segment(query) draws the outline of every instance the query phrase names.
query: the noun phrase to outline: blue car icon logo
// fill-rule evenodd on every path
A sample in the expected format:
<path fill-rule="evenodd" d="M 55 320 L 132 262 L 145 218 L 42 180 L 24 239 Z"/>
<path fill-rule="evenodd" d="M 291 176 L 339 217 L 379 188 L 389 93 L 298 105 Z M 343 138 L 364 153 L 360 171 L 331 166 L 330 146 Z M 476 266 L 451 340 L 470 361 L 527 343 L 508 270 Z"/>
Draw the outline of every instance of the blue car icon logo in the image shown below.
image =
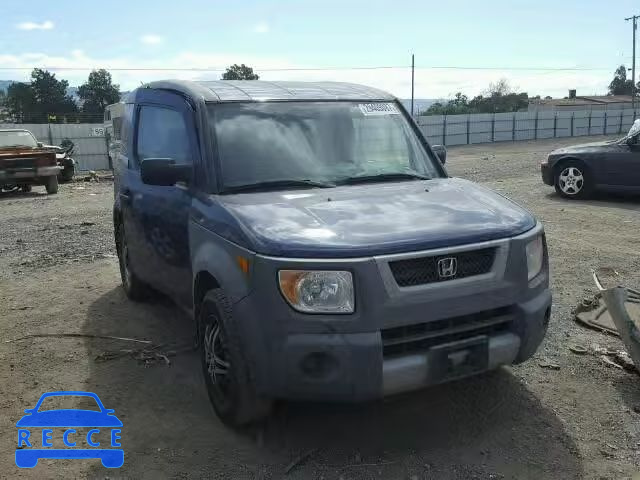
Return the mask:
<path fill-rule="evenodd" d="M 118 468 L 124 464 L 124 452 L 120 443 L 120 435 L 123 424 L 114 414 L 114 410 L 105 408 L 96 393 L 78 391 L 47 392 L 42 395 L 34 408 L 25 410 L 26 415 L 17 422 L 18 432 L 18 447 L 15 452 L 15 464 L 21 468 L 34 468 L 40 459 L 99 459 L 106 468 Z M 45 410 L 42 406 L 43 401 L 62 400 L 58 397 L 73 397 L 85 401 L 94 400 L 98 410 L 92 410 L 80 408 L 58 408 Z M 54 448 L 54 441 L 58 442 L 62 441 L 65 448 Z M 61 430 L 59 437 L 54 439 L 54 429 Z M 76 429 L 87 430 L 86 434 Z"/>

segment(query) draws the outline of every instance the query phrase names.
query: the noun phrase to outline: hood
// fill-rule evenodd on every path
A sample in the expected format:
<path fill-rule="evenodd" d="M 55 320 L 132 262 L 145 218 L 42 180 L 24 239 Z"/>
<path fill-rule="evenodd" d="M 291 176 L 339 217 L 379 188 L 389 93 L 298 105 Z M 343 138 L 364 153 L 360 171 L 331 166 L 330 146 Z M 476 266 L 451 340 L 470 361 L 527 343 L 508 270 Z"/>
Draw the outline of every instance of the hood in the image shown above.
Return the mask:
<path fill-rule="evenodd" d="M 584 153 L 589 153 L 612 152 L 619 151 L 627 148 L 625 144 L 617 144 L 618 140 L 611 141 L 605 141 L 589 143 L 574 145 L 557 149 L 551 152 L 550 155 L 562 155 Z"/>
<path fill-rule="evenodd" d="M 56 155 L 54 151 L 44 148 L 10 147 L 8 148 L 0 148 L 0 161 L 5 160 L 28 160 L 45 157 L 43 158 L 55 159 Z"/>
<path fill-rule="evenodd" d="M 535 219 L 525 210 L 498 194 L 465 180 L 445 178 L 416 182 L 391 182 L 321 189 L 313 189 L 252 193 L 218 196 L 222 206 L 236 219 L 247 238 L 248 247 L 259 253 L 276 256 L 303 257 L 354 257 L 396 253 L 479 242 L 517 235 L 535 227 Z"/>

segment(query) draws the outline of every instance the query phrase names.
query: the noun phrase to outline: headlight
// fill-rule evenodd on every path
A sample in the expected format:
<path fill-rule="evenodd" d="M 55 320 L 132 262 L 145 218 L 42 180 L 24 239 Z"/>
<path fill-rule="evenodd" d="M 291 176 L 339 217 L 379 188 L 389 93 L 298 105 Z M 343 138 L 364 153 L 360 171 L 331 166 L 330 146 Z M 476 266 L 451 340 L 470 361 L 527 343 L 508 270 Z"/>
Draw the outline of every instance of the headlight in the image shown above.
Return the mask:
<path fill-rule="evenodd" d="M 287 301 L 296 310 L 307 313 L 354 313 L 354 295 L 352 273 L 345 271 L 315 271 L 281 270 L 279 274 L 280 290 Z"/>
<path fill-rule="evenodd" d="M 540 235 L 526 245 L 526 252 L 528 272 L 528 280 L 530 280 L 540 273 L 543 265 L 544 252 L 543 239 L 542 235 Z"/>

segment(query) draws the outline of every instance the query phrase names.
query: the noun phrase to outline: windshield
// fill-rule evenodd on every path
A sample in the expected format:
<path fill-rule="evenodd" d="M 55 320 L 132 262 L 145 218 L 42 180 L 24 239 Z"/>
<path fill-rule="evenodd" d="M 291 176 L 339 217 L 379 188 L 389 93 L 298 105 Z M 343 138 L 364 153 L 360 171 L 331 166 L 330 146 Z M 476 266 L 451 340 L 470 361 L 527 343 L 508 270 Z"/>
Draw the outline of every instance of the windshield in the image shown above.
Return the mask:
<path fill-rule="evenodd" d="M 399 176 L 426 178 L 441 176 L 441 171 L 424 148 L 409 124 L 394 103 L 387 102 L 369 103 L 344 102 L 263 102 L 259 103 L 234 103 L 210 106 L 210 114 L 215 130 L 223 180 L 224 189 L 249 185 L 271 183 L 283 187 L 290 181 L 310 186 L 339 184 L 355 177 L 379 177 L 380 181 L 397 180 Z"/>
<path fill-rule="evenodd" d="M 26 131 L 0 131 L 0 148 L 16 146 L 37 147 L 37 143 L 36 140 L 30 132 Z"/>

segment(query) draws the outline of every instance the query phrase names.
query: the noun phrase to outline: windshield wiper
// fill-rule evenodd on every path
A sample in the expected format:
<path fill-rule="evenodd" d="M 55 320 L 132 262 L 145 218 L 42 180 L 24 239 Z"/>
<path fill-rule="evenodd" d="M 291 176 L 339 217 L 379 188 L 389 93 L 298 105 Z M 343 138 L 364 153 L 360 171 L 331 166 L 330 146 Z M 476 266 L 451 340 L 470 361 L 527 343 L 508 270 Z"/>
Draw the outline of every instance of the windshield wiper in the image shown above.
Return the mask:
<path fill-rule="evenodd" d="M 347 184 L 352 184 L 383 181 L 394 180 L 428 180 L 432 178 L 419 173 L 405 172 L 396 172 L 394 173 L 386 173 L 370 175 L 365 175 L 349 177 L 340 180 L 340 183 Z"/>
<path fill-rule="evenodd" d="M 326 182 L 322 182 L 305 179 L 300 180 L 277 180 L 258 182 L 250 184 L 231 186 L 224 189 L 222 193 L 232 193 L 248 191 L 254 191 L 285 188 L 328 188 L 335 187 L 335 184 Z"/>

